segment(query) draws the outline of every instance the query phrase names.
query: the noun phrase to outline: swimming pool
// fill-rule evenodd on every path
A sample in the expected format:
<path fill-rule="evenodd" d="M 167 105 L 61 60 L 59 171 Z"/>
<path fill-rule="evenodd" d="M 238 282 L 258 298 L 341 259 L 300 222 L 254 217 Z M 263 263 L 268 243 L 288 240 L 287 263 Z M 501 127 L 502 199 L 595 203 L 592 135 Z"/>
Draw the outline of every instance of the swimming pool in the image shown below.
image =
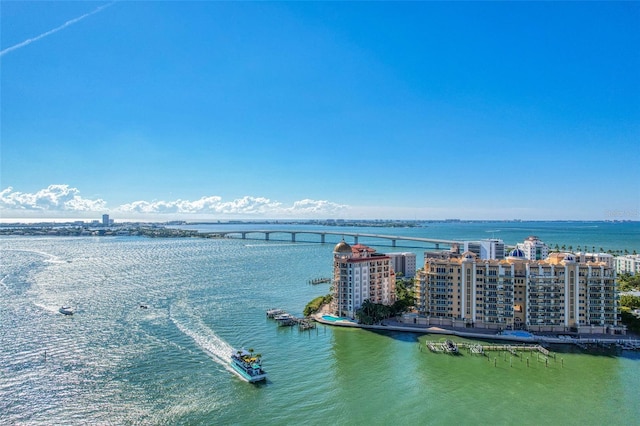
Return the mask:
<path fill-rule="evenodd" d="M 331 315 L 323 315 L 322 318 L 323 319 L 327 321 L 335 322 L 337 321 L 341 321 L 356 322 L 352 320 L 351 319 L 342 317 L 338 317 Z"/>

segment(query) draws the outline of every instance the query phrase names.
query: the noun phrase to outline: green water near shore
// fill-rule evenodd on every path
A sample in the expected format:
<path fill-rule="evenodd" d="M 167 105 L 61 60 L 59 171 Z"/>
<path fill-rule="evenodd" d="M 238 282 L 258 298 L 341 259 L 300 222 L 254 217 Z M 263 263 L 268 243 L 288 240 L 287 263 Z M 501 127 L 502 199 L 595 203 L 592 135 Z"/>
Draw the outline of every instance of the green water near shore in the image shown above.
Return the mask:
<path fill-rule="evenodd" d="M 632 387 L 640 382 L 640 375 L 632 369 L 638 366 L 638 358 L 613 357 L 608 354 L 594 355 L 566 352 L 558 352 L 545 363 L 545 357 L 534 352 L 524 352 L 517 356 L 502 352 L 489 352 L 487 357 L 469 354 L 464 350 L 457 356 L 430 352 L 425 349 L 424 340 L 445 340 L 442 336 L 420 337 L 421 346 L 402 334 L 386 334 L 364 333 L 355 343 L 348 334 L 335 331 L 339 347 L 351 349 L 339 352 L 346 364 L 359 373 L 349 375 L 345 370 L 341 386 L 343 395 L 357 394 L 362 385 L 369 388 L 356 405 L 369 408 L 361 412 L 363 422 L 372 411 L 383 425 L 393 422 L 396 413 L 384 411 L 383 407 L 390 405 L 402 407 L 404 402 L 410 401 L 407 411 L 402 410 L 403 418 L 419 421 L 428 418 L 428 423 L 445 424 L 459 423 L 500 424 L 550 422 L 554 424 L 622 424 L 640 415 L 637 398 Z M 414 407 L 417 401 L 424 401 L 418 407 Z M 379 366 L 381 371 L 376 368 L 371 369 L 366 366 Z M 370 397 L 373 386 L 375 398 Z"/>
<path fill-rule="evenodd" d="M 280 326 L 265 317 L 266 310 L 277 306 L 299 316 L 307 301 L 328 292 L 329 284 L 308 285 L 308 279 L 331 274 L 331 244 L 298 244 L 256 241 L 189 239 L 2 237 L 0 241 L 2 256 L 0 271 L 0 333 L 0 424 L 323 424 L 391 424 L 396 422 L 426 424 L 633 424 L 640 418 L 640 352 L 587 354 L 562 346 L 547 365 L 531 353 L 528 368 L 525 358 L 491 354 L 491 359 L 463 353 L 460 357 L 427 352 L 423 340 L 439 340 L 447 337 L 320 326 L 308 333 Z M 261 352 L 269 378 L 265 384 L 251 385 L 239 379 L 228 367 L 230 349 L 243 346 Z M 56 311 L 64 303 L 77 308 L 74 317 L 65 317 Z"/>

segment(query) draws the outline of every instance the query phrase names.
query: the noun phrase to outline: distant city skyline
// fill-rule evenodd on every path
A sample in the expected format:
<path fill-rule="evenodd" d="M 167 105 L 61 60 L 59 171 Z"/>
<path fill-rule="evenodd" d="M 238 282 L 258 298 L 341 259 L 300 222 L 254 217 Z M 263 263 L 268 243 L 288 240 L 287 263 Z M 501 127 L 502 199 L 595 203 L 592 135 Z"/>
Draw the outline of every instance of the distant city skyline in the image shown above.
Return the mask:
<path fill-rule="evenodd" d="M 345 219 L 470 220 L 640 220 L 640 51 L 640 2 L 29 2 L 1 2 L 0 219 L 99 219 L 105 213 L 115 220 Z"/>

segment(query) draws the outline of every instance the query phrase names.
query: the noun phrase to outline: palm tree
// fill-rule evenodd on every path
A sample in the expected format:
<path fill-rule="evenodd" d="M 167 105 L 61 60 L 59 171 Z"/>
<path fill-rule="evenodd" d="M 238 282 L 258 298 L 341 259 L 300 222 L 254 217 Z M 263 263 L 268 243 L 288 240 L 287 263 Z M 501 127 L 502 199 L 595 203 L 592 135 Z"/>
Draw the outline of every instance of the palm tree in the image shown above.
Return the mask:
<path fill-rule="evenodd" d="M 361 323 L 368 324 L 372 323 L 372 319 L 371 317 L 374 309 L 374 305 L 369 299 L 365 299 L 362 303 L 360 308 L 356 311 L 356 315 Z"/>

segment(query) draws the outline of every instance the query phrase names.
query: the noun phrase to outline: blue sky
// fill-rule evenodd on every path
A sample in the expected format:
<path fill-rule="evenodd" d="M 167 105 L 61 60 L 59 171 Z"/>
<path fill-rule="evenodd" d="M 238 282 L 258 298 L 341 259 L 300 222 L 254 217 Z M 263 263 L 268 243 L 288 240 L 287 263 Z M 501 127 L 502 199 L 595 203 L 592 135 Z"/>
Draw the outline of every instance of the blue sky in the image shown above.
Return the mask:
<path fill-rule="evenodd" d="M 77 2 L 1 2 L 1 137 L 0 214 L 2 218 L 95 218 L 106 212 L 116 219 L 185 220 L 278 218 L 519 219 L 640 219 L 640 2 Z"/>

